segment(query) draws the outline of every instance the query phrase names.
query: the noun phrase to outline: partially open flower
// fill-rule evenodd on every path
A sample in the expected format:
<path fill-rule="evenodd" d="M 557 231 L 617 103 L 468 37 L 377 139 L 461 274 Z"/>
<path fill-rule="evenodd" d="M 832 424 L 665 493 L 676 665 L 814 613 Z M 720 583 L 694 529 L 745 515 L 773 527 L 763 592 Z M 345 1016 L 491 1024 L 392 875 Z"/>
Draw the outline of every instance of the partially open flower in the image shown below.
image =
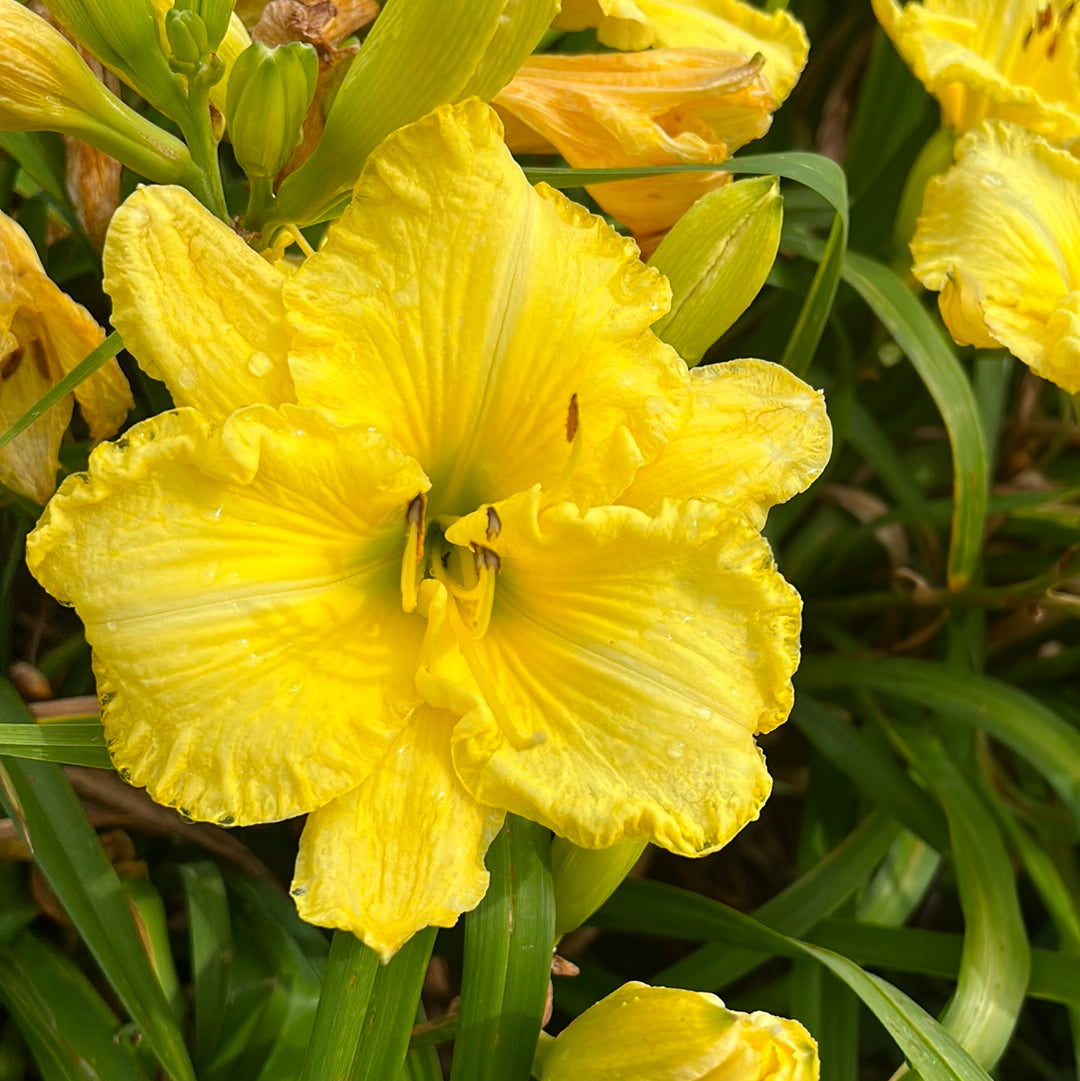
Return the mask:
<path fill-rule="evenodd" d="M 709 993 L 628 983 L 584 1012 L 554 1039 L 542 1039 L 534 1070 L 541 1081 L 818 1081 L 819 1065 L 816 1043 L 800 1023 L 761 1012 L 749 1014 L 728 1010 L 720 999 Z"/>
<path fill-rule="evenodd" d="M 507 141 L 513 151 L 533 152 L 554 148 L 574 167 L 589 168 L 683 164 L 719 164 L 746 143 L 767 132 L 775 100 L 762 74 L 762 58 L 750 60 L 740 54 L 703 49 L 661 49 L 642 52 L 576 56 L 555 54 L 530 58 L 493 102 L 507 120 Z M 632 230 L 643 249 L 649 250 L 699 196 L 729 179 L 726 173 L 701 172 L 599 184 L 588 189 L 603 209 Z"/>
<path fill-rule="evenodd" d="M 1075 394 L 1080 389 L 1080 161 L 1024 128 L 988 120 L 957 143 L 955 166 L 929 182 L 911 248 L 914 261 L 913 273 L 927 288 L 940 291 L 939 306 L 945 323 L 957 342 L 983 348 L 1005 347 L 1038 374 Z"/>
<path fill-rule="evenodd" d="M 1072 0 L 1014 0 L 1008 4 L 995 0 L 938 0 L 932 3 L 908 2 L 901 7 L 897 0 L 872 0 L 875 14 L 905 61 L 941 105 L 944 124 L 963 133 L 987 117 L 1014 122 L 1059 143 L 1070 143 L 1080 135 L 1080 82 L 1076 75 L 1080 59 L 1080 14 Z"/>
<path fill-rule="evenodd" d="M 10 217 L 0 214 L 0 433 L 17 420 L 103 339 L 103 331 L 84 308 L 70 300 L 45 274 L 31 241 Z M 72 404 L 70 397 L 47 412 L 0 451 L 0 483 L 43 505 L 55 489 L 59 446 L 71 416 Z M 93 438 L 99 439 L 116 433 L 133 403 L 127 385 L 115 361 L 111 361 L 77 388 L 76 396 Z"/>

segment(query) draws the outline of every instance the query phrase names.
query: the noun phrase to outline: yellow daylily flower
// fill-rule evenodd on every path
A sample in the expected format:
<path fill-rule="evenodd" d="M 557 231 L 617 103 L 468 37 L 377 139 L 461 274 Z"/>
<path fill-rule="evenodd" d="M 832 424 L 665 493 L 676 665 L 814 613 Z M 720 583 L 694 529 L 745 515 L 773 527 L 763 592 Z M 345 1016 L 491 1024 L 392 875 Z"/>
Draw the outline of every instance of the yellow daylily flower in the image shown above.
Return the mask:
<path fill-rule="evenodd" d="M 738 53 L 748 58 L 760 53 L 764 60 L 764 75 L 775 99 L 775 108 L 787 98 L 806 63 L 809 45 L 801 24 L 783 9 L 768 13 L 740 0 L 563 0 L 562 11 L 553 24 L 572 31 L 596 26 L 600 42 L 615 49 L 636 50 L 647 48 L 701 48 Z"/>
<path fill-rule="evenodd" d="M 507 811 L 525 814 L 580 844 L 601 847 L 638 836 L 691 855 L 716 849 L 756 814 L 770 783 L 753 736 L 785 719 L 798 652 L 799 598 L 777 573 L 758 529 L 760 494 L 736 491 L 726 507 L 710 500 L 710 464 L 688 452 L 687 490 L 653 509 L 615 502 L 670 443 L 698 444 L 705 419 L 685 364 L 648 329 L 670 302 L 664 278 L 638 261 L 633 244 L 549 187 L 531 188 L 506 148 L 492 110 L 473 99 L 399 130 L 377 149 L 323 247 L 292 272 L 264 260 L 179 188 L 137 191 L 115 215 L 104 254 L 114 321 L 135 357 L 172 390 L 179 410 L 144 422 L 92 456 L 89 473 L 64 485 L 28 544 L 28 564 L 49 591 L 77 606 L 93 647 L 107 741 L 116 766 L 155 798 L 197 818 L 248 824 L 309 812 L 292 890 L 303 917 L 353 931 L 386 959 L 423 925 L 450 925 L 486 892 L 485 851 Z M 807 483 L 825 464 L 828 425 L 817 394 L 806 387 L 798 428 L 815 434 L 795 451 Z M 787 470 L 778 467 L 773 503 L 792 493 Z"/>
<path fill-rule="evenodd" d="M 86 310 L 61 291 L 45 273 L 32 242 L 18 224 L 0 212 L 0 433 L 4 432 L 105 338 L 102 330 Z M 43 505 L 54 490 L 60 444 L 72 413 L 72 398 L 66 398 L 0 450 L 0 483 Z M 110 361 L 74 392 L 94 440 L 116 433 L 133 404 L 127 383 L 115 361 Z"/>
<path fill-rule="evenodd" d="M 941 106 L 944 124 L 963 133 L 987 117 L 1011 121 L 1037 132 L 1058 143 L 1070 143 L 1080 135 L 1080 84 L 1075 76 L 1080 60 L 1080 16 L 1071 0 L 938 0 L 900 5 L 896 0 L 871 0 L 878 19 L 906 63 Z"/>
<path fill-rule="evenodd" d="M 573 167 L 590 168 L 680 164 L 719 164 L 748 142 L 766 133 L 776 101 L 762 74 L 762 57 L 750 60 L 740 54 L 704 49 L 660 49 L 643 52 L 593 55 L 547 55 L 530 58 L 492 102 L 507 121 L 507 143 L 516 152 L 558 151 Z M 629 180 L 592 186 L 589 191 L 604 210 L 629 228 L 647 253 L 695 200 L 729 178 L 728 174 L 703 172 Z"/>
<path fill-rule="evenodd" d="M 816 1043 L 801 1024 L 762 1012 L 744 1013 L 728 1010 L 716 995 L 630 982 L 588 1009 L 555 1038 L 542 1037 L 534 1067 L 541 1081 L 818 1081 L 819 1063 Z"/>
<path fill-rule="evenodd" d="M 927 288 L 939 291 L 939 308 L 955 341 L 981 348 L 1005 347 L 1040 375 L 1074 394 L 1080 391 L 1080 214 L 1080 161 L 1029 130 L 990 120 L 961 139 L 956 148 L 956 165 L 928 183 L 921 215 L 911 245 L 915 275 Z"/>

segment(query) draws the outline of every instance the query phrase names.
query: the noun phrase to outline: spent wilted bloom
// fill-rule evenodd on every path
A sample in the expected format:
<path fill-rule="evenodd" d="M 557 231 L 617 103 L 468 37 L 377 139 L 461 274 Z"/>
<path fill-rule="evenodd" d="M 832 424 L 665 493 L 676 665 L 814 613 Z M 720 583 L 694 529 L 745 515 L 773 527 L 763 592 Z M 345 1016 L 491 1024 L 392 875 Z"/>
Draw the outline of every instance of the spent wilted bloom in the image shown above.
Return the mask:
<path fill-rule="evenodd" d="M 787 717 L 798 654 L 799 596 L 778 574 L 759 530 L 764 509 L 809 483 L 825 464 L 831 440 L 820 394 L 773 366 L 752 361 L 695 376 L 649 329 L 670 303 L 667 281 L 638 261 L 635 245 L 552 189 L 531 187 L 503 144 L 498 119 L 472 99 L 397 131 L 373 153 L 345 214 L 299 269 L 268 262 L 179 188 L 143 189 L 118 210 L 105 248 L 106 284 L 127 348 L 172 390 L 179 409 L 144 422 L 93 455 L 88 473 L 66 482 L 28 544 L 31 569 L 54 595 L 77 606 L 94 652 L 105 732 L 114 763 L 130 781 L 192 817 L 227 823 L 265 822 L 309 812 L 292 892 L 305 919 L 353 931 L 386 958 L 423 925 L 451 925 L 488 888 L 483 854 L 508 811 L 525 816 L 588 848 L 638 836 L 687 855 L 716 850 L 756 814 L 771 785 L 754 737 Z"/>
<path fill-rule="evenodd" d="M 574 55 L 553 54 L 531 57 L 492 102 L 507 121 L 507 142 L 515 152 L 559 152 L 571 166 L 582 168 L 639 167 L 649 165 L 720 164 L 744 144 L 765 134 L 777 103 L 762 74 L 763 58 L 706 49 L 660 49 L 641 52 Z M 698 197 L 731 178 L 723 172 L 696 172 L 603 183 L 588 188 L 600 206 L 632 231 L 644 251 L 648 252 Z"/>
<path fill-rule="evenodd" d="M 911 245 L 915 275 L 927 288 L 939 291 L 939 310 L 956 342 L 983 348 L 1005 347 L 1038 374 L 1074 394 L 1080 389 L 1080 160 L 1022 127 L 989 120 L 961 139 L 956 148 L 956 165 L 928 183 L 921 215 Z"/>
<path fill-rule="evenodd" d="M 728 1010 L 714 994 L 630 982 L 586 1010 L 554 1039 L 542 1037 L 534 1070 L 541 1081 L 818 1081 L 819 1063 L 816 1043 L 800 1023 L 761 1012 L 745 1013 Z"/>
<path fill-rule="evenodd" d="M 741 0 L 565 0 L 554 25 L 573 30 L 596 26 L 599 41 L 612 48 L 631 51 L 649 48 L 701 48 L 741 54 L 748 59 L 760 53 L 764 62 L 764 76 L 778 106 L 788 97 L 806 63 L 809 45 L 801 24 L 784 9 L 768 13 Z"/>
<path fill-rule="evenodd" d="M 0 212 L 0 432 L 4 432 L 103 340 L 104 332 L 88 312 L 59 289 L 45 273 L 32 242 L 14 220 Z M 59 448 L 72 413 L 72 397 L 68 396 L 0 450 L 0 483 L 43 505 L 52 493 L 59 464 Z M 115 361 L 110 361 L 76 389 L 75 396 L 93 439 L 101 439 L 116 433 L 133 404 L 127 383 Z"/>
<path fill-rule="evenodd" d="M 908 2 L 902 6 L 895 0 L 873 0 L 874 12 L 904 60 L 941 106 L 944 124 L 962 133 L 988 117 L 1014 122 L 1059 143 L 1070 143 L 1080 135 L 1080 81 L 1075 77 L 1080 60 L 1080 15 L 1073 0 L 937 0 L 931 3 Z"/>

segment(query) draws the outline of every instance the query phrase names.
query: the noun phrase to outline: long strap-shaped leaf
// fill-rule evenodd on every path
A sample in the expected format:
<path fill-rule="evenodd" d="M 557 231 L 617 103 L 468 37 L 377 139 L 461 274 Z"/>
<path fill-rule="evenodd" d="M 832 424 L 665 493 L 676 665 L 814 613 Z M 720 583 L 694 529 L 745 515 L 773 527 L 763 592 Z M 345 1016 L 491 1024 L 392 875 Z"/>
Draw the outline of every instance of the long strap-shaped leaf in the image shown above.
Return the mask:
<path fill-rule="evenodd" d="M 141 941 L 119 879 L 59 765 L 0 757 L 0 799 L 24 836 L 36 862 L 125 1009 L 141 1029 L 166 1073 L 175 1081 L 194 1081 L 194 1074 L 179 1027 Z M 7 680 L 0 680 L 0 722 L 33 723 L 19 696 Z"/>
<path fill-rule="evenodd" d="M 954 1040 L 945 1029 L 910 998 L 882 978 L 866 972 L 843 955 L 777 933 L 757 921 L 722 904 L 686 890 L 657 882 L 629 879 L 600 910 L 603 926 L 640 933 L 651 927 L 679 927 L 681 937 L 725 938 L 735 934 L 745 947 L 793 958 L 806 955 L 828 969 L 855 993 L 884 1026 L 914 1069 L 927 1081 L 989 1081 L 989 1076 Z"/>
<path fill-rule="evenodd" d="M 841 276 L 861 295 L 911 361 L 939 409 L 950 440 L 954 466 L 954 501 L 948 569 L 949 588 L 961 590 L 972 580 L 979 562 L 988 494 L 987 450 L 978 406 L 969 381 L 938 326 L 901 279 L 885 265 L 850 251 L 844 258 Z M 794 234 L 784 238 L 784 246 L 799 255 L 820 260 L 824 249 L 818 240 Z"/>
<path fill-rule="evenodd" d="M 1043 775 L 1080 822 L 1080 733 L 1060 716 L 1026 692 L 989 677 L 956 670 L 939 663 L 905 658 L 877 658 L 871 663 L 851 659 L 805 657 L 797 677 L 799 686 L 807 690 L 850 688 L 877 691 L 924 706 L 932 712 L 983 730 L 1015 751 Z"/>

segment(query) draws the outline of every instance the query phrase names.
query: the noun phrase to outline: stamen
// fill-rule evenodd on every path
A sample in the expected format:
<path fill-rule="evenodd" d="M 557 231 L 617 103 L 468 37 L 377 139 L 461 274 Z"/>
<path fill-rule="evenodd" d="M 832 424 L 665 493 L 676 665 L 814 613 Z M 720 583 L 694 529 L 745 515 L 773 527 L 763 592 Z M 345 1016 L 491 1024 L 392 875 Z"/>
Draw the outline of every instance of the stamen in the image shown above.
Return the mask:
<path fill-rule="evenodd" d="M 502 525 L 501 520 L 494 508 L 489 506 L 486 511 L 487 521 L 486 536 L 489 541 L 495 540 L 501 532 Z"/>
<path fill-rule="evenodd" d="M 420 493 L 407 504 L 405 516 L 407 525 L 407 536 L 402 561 L 400 581 L 403 611 L 410 613 L 416 609 L 419 589 L 418 569 L 424 556 L 424 547 L 426 496 Z"/>
<path fill-rule="evenodd" d="M 525 733 L 514 724 L 509 713 L 476 650 L 474 632 L 466 627 L 455 605 L 450 603 L 447 607 L 447 618 L 466 663 L 498 725 L 504 736 L 514 749 L 520 751 L 530 750 L 543 741 L 543 733 Z"/>

